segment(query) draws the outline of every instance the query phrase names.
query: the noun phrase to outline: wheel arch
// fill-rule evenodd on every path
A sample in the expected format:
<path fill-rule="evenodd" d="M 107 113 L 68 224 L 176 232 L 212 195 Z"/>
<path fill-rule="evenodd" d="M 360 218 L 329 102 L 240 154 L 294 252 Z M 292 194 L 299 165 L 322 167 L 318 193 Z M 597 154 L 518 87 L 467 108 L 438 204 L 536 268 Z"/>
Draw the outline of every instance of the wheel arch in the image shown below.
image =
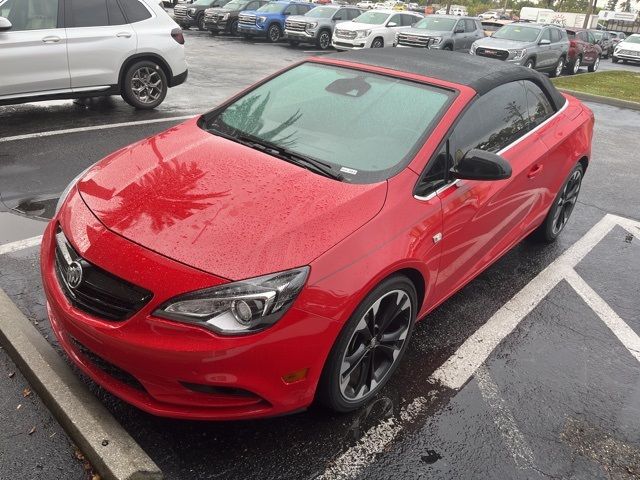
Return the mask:
<path fill-rule="evenodd" d="M 131 56 L 126 59 L 121 66 L 118 78 L 118 85 L 121 90 L 122 88 L 122 83 L 126 72 L 135 62 L 146 60 L 156 62 L 161 67 L 167 78 L 169 87 L 173 86 L 173 73 L 170 67 L 162 57 L 153 53 L 139 53 Z"/>
<path fill-rule="evenodd" d="M 589 160 L 587 156 L 584 156 L 578 160 L 578 163 L 582 165 L 583 169 L 583 170 L 585 173 L 589 164 Z"/>

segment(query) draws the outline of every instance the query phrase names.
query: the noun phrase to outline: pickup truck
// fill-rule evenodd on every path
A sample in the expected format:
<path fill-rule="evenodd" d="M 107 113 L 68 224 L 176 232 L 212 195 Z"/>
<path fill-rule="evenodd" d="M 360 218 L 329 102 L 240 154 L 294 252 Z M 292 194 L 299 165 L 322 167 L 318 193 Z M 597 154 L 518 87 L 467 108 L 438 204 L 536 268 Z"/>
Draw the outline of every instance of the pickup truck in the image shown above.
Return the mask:
<path fill-rule="evenodd" d="M 319 49 L 325 50 L 331 46 L 332 34 L 335 26 L 340 23 L 352 20 L 361 15 L 362 11 L 359 9 L 351 6 L 329 5 L 315 7 L 302 16 L 290 16 L 285 22 L 285 28 L 284 33 L 286 38 L 291 46 L 296 46 L 300 43 L 311 43 L 316 45 Z"/>
<path fill-rule="evenodd" d="M 282 39 L 284 31 L 284 26 L 286 18 L 292 15 L 303 15 L 315 6 L 309 2 L 291 1 L 273 1 L 253 11 L 252 10 L 241 12 L 239 16 L 238 33 L 246 39 L 256 36 L 262 37 L 266 37 L 269 42 L 274 43 Z"/>

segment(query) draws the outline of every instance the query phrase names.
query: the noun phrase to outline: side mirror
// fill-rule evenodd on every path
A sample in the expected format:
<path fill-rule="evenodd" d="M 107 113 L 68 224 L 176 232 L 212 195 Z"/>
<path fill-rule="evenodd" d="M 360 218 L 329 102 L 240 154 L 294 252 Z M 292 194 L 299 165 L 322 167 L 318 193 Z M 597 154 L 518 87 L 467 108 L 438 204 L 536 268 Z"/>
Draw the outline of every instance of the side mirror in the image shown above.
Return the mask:
<path fill-rule="evenodd" d="M 464 28 L 456 28 L 454 31 L 455 34 L 462 33 L 464 33 Z"/>
<path fill-rule="evenodd" d="M 12 25 L 10 21 L 4 17 L 0 17 L 0 32 L 3 31 L 7 31 L 11 29 L 12 27 Z"/>
<path fill-rule="evenodd" d="M 389 22 L 387 25 L 387 27 L 395 27 L 399 25 L 395 22 Z"/>
<path fill-rule="evenodd" d="M 551 43 L 552 42 L 548 39 L 541 39 L 539 43 L 539 45 L 550 45 Z"/>
<path fill-rule="evenodd" d="M 458 179 L 477 180 L 486 181 L 507 179 L 511 177 L 512 171 L 510 164 L 503 158 L 497 154 L 477 149 L 470 149 L 463 157 L 450 171 L 453 177 Z"/>

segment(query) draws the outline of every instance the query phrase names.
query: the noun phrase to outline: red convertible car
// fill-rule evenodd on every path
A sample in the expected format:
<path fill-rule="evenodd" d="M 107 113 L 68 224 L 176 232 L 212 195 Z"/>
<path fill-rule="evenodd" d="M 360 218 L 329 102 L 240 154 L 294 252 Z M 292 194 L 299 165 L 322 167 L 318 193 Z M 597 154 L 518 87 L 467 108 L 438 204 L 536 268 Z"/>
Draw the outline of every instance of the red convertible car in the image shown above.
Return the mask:
<path fill-rule="evenodd" d="M 474 56 L 434 51 L 379 49 L 312 58 L 269 77 L 206 114 L 113 153 L 80 175 L 61 196 L 58 211 L 47 228 L 42 244 L 41 267 L 51 323 L 61 346 L 86 374 L 110 392 L 145 411 L 167 417 L 220 420 L 279 415 L 303 410 L 315 400 L 337 411 L 350 411 L 368 402 L 392 376 L 408 346 L 414 325 L 529 234 L 549 243 L 560 234 L 572 212 L 590 159 L 594 114 L 575 98 L 561 95 L 544 76 L 526 68 Z"/>

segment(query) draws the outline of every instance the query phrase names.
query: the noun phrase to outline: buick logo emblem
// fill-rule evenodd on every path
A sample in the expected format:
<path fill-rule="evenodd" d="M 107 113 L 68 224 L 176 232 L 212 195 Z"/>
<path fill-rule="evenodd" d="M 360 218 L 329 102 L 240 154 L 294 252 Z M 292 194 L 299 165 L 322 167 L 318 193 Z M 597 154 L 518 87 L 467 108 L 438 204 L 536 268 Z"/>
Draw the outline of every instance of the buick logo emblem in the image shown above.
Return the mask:
<path fill-rule="evenodd" d="M 83 271 L 82 266 L 79 262 L 75 261 L 70 264 L 68 269 L 66 273 L 66 279 L 69 287 L 75 289 L 81 284 L 83 276 Z"/>

